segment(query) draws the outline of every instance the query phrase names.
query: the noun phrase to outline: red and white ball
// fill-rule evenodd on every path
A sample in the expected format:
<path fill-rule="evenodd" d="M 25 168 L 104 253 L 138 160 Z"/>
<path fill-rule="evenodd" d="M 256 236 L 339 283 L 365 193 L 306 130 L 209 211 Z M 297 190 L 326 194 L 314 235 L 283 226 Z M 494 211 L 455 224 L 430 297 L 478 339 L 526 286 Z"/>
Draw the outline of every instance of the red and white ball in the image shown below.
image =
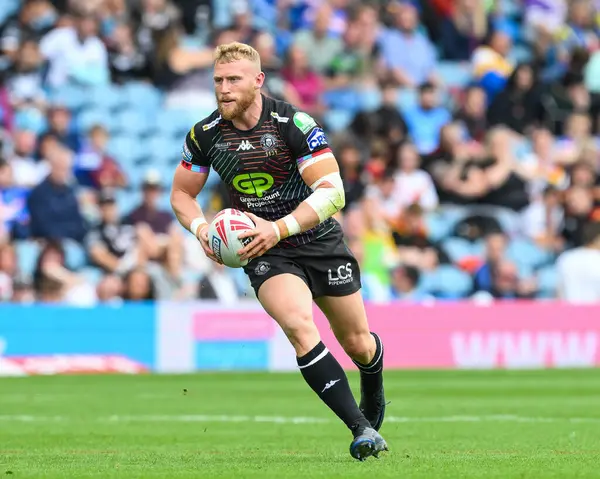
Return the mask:
<path fill-rule="evenodd" d="M 245 266 L 248 262 L 248 260 L 241 261 L 238 254 L 241 249 L 253 239 L 251 237 L 240 240 L 238 236 L 243 232 L 254 229 L 255 224 L 247 215 L 240 211 L 232 208 L 228 208 L 221 211 L 215 216 L 208 229 L 208 239 L 209 245 L 214 254 L 219 258 L 224 265 L 233 268 L 239 268 Z"/>

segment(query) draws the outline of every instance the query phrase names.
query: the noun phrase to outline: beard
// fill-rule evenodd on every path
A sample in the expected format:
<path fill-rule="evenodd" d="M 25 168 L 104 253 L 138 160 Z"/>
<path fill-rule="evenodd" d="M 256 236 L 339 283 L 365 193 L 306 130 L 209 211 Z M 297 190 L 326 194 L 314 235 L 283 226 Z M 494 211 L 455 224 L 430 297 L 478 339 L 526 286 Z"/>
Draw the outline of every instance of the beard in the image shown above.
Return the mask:
<path fill-rule="evenodd" d="M 243 92 L 239 98 L 232 102 L 228 103 L 219 100 L 218 95 L 217 98 L 218 110 L 221 116 L 224 120 L 231 121 L 242 116 L 254 101 L 255 97 L 254 89 L 250 89 L 250 90 Z"/>

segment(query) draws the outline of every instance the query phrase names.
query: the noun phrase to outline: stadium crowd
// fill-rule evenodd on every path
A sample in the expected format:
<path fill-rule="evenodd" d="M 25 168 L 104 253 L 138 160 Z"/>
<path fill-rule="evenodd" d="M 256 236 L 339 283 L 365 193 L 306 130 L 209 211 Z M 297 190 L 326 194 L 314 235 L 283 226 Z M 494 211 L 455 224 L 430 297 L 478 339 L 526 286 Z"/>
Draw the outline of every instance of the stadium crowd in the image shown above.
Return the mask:
<path fill-rule="evenodd" d="M 346 185 L 346 207 L 340 221 L 361 264 L 365 298 L 373 301 L 542 298 L 573 297 L 598 286 L 600 222 L 600 53 L 599 47 L 600 2 L 589 0 L 388 0 L 3 0 L 0 13 L 0 301 L 62 303 L 81 305 L 128 300 L 201 298 L 233 303 L 253 293 L 242 271 L 220 267 L 206 259 L 195 239 L 176 223 L 169 206 L 169 185 L 187 129 L 215 109 L 211 70 L 214 45 L 235 40 L 252 44 L 262 56 L 266 94 L 290 102 L 321 121 L 335 150 Z M 209 216 L 227 205 L 227 195 L 214 173 L 199 200 Z"/>

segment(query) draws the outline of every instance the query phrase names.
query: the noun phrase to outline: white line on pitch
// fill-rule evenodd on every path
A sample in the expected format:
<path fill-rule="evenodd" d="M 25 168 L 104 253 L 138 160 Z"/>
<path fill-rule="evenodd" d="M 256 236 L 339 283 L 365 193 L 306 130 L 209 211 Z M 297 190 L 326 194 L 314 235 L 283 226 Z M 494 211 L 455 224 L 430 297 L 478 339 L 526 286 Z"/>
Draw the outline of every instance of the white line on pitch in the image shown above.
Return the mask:
<path fill-rule="evenodd" d="M 256 416 L 242 415 L 114 415 L 95 418 L 91 421 L 106 422 L 216 422 L 249 423 L 303 424 L 331 423 L 334 419 L 313 417 Z M 437 423 L 451 422 L 456 423 L 483 422 L 510 422 L 533 423 L 600 423 L 600 417 L 571 417 L 532 417 L 512 415 L 488 415 L 476 416 L 454 415 L 452 416 L 430 417 L 402 417 L 392 416 L 386 417 L 386 422 L 399 423 L 416 423 L 420 422 Z M 85 416 L 77 418 L 62 416 L 10 415 L 0 415 L 0 421 L 9 422 L 50 422 L 80 420 L 84 422 L 90 422 Z"/>

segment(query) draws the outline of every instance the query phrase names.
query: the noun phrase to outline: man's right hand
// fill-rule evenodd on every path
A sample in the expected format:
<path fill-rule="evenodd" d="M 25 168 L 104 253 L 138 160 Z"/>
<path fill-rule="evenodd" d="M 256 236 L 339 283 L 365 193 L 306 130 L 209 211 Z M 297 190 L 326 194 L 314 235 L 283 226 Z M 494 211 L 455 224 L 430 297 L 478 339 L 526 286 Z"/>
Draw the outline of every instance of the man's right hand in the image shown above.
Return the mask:
<path fill-rule="evenodd" d="M 208 233 L 209 225 L 205 224 L 199 228 L 198 232 L 197 237 L 207 257 L 217 263 L 222 265 L 222 263 L 217 257 L 212 250 L 209 245 L 208 238 Z"/>

